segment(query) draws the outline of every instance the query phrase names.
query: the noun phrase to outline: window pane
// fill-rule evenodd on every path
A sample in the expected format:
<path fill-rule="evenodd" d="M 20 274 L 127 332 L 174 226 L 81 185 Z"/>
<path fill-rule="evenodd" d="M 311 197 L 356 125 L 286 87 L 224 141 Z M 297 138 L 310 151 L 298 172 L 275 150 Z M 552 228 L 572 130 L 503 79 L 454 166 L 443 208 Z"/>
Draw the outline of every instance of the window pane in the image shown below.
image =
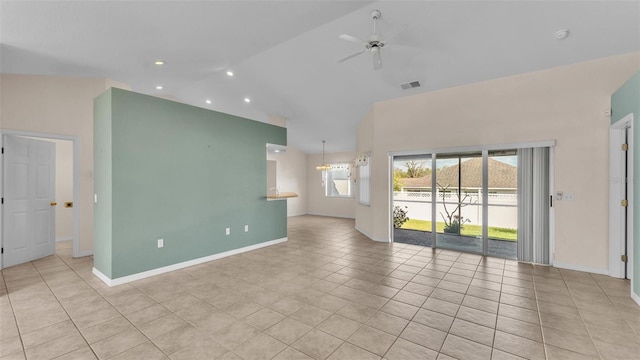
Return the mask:
<path fill-rule="evenodd" d="M 499 153 L 495 152 L 489 152 L 488 167 L 488 203 L 487 207 L 488 215 L 488 255 L 517 260 L 517 228 L 518 212 L 517 177 L 518 171 L 516 150 L 504 150 Z"/>
<path fill-rule="evenodd" d="M 482 222 L 483 216 L 482 191 L 483 177 L 482 154 L 447 154 L 447 156 L 436 155 L 436 173 L 437 199 L 440 224 L 437 228 L 436 246 L 447 249 L 469 252 L 483 253 Z"/>
<path fill-rule="evenodd" d="M 332 169 L 325 171 L 325 195 L 328 197 L 352 197 L 352 188 L 350 178 L 350 168 L 349 164 L 332 164 Z"/>

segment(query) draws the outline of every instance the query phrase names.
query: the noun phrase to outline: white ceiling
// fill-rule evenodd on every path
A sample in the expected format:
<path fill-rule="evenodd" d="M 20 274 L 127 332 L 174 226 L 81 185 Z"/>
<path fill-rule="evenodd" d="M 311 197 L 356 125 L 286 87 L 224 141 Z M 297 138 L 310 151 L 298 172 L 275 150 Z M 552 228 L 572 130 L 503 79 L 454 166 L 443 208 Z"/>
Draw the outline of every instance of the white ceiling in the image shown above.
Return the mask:
<path fill-rule="evenodd" d="M 182 102 L 266 122 L 269 116 L 286 117 L 290 144 L 308 153 L 319 153 L 325 138 L 327 152 L 355 150 L 355 131 L 358 123 L 377 101 L 555 67 L 640 50 L 640 1 L 316 1 L 82 1 L 54 1 L 38 2 L 1 0 L 0 5 L 0 72 L 107 77 L 130 85 L 134 91 L 171 97 Z M 383 11 L 377 32 L 385 34 L 405 25 L 407 29 L 382 50 L 383 70 L 374 71 L 369 53 L 340 64 L 336 60 L 359 50 L 360 46 L 337 38 L 343 32 L 366 39 L 372 31 L 372 21 L 369 14 L 374 8 Z M 399 84 L 416 80 L 421 82 L 422 88 L 402 91 Z M 559 29 L 570 29 L 570 36 L 560 42 L 554 35 Z M 166 61 L 166 65 L 157 68 L 153 63 L 157 58 Z M 230 79 L 224 74 L 230 68 L 237 75 Z M 249 105 L 242 100 L 248 96 L 253 100 Z M 164 90 L 154 89 L 160 83 Z"/>

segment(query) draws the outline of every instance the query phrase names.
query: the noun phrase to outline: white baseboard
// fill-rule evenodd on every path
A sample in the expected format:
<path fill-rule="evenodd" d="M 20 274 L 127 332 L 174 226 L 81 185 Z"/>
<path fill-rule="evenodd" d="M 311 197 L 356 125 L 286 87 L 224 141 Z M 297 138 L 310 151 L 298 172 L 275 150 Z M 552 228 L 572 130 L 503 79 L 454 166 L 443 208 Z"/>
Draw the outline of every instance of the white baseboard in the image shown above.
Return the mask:
<path fill-rule="evenodd" d="M 338 218 L 351 219 L 355 219 L 355 217 L 351 216 L 344 216 L 332 214 L 316 213 L 307 213 L 307 215 L 318 216 L 329 217 Z"/>
<path fill-rule="evenodd" d="M 102 281 L 109 286 L 115 286 L 112 284 L 112 280 L 107 276 L 94 267 L 92 270 L 92 273 Z"/>
<path fill-rule="evenodd" d="M 584 272 L 592 273 L 609 276 L 609 268 L 595 268 L 586 266 L 564 263 L 555 261 L 552 266 L 559 268 Z"/>
<path fill-rule="evenodd" d="M 55 241 L 57 242 L 64 241 L 68 241 L 73 240 L 73 237 L 71 236 L 67 236 L 65 237 L 59 237 L 61 238 L 56 237 Z"/>
<path fill-rule="evenodd" d="M 632 300 L 634 300 L 639 306 L 640 304 L 640 296 L 635 293 L 632 290 L 631 295 Z"/>
<path fill-rule="evenodd" d="M 359 232 L 366 236 L 373 241 L 389 243 L 389 239 L 382 238 L 378 238 L 373 236 L 365 231 L 364 231 L 356 226 L 355 229 Z"/>
<path fill-rule="evenodd" d="M 296 213 L 288 214 L 287 216 L 288 218 L 293 217 L 301 216 L 306 215 L 308 214 L 306 212 L 302 212 L 300 213 Z"/>
<path fill-rule="evenodd" d="M 222 258 L 246 252 L 273 245 L 287 241 L 289 239 L 285 237 L 285 238 L 278 239 L 257 244 L 216 254 L 179 263 L 126 276 L 114 279 L 111 279 L 94 267 L 92 273 L 109 286 L 115 286 L 142 279 L 192 266 Z"/>
<path fill-rule="evenodd" d="M 93 251 L 91 250 L 87 250 L 89 251 L 85 251 L 79 252 L 77 256 L 74 256 L 74 258 L 77 258 L 89 256 L 93 255 Z"/>

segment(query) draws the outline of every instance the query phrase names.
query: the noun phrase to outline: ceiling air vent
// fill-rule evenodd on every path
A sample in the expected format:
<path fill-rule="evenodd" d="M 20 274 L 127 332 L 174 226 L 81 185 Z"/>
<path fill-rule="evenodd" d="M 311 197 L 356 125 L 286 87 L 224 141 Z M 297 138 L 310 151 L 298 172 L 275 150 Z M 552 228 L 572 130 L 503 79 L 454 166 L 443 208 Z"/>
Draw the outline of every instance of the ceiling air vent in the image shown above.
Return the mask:
<path fill-rule="evenodd" d="M 406 83 L 400 85 L 403 90 L 409 90 L 407 89 L 417 88 L 421 86 L 420 82 L 418 81 L 414 81 Z"/>

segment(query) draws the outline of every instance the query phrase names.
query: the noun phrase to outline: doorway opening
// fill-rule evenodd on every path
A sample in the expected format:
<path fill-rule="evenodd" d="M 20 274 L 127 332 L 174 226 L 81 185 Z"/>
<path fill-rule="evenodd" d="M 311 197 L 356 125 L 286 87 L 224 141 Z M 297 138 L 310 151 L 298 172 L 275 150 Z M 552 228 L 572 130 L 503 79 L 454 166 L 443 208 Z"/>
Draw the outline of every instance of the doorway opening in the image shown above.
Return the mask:
<path fill-rule="evenodd" d="M 634 232 L 633 225 L 633 204 L 634 182 L 633 158 L 634 150 L 633 127 L 634 117 L 631 113 L 610 126 L 610 171 L 609 196 L 610 200 L 609 209 L 609 276 L 632 280 L 633 270 L 633 236 Z"/>
<path fill-rule="evenodd" d="M 53 236 L 54 241 L 72 241 L 73 257 L 81 256 L 79 248 L 79 213 L 78 202 L 79 186 L 78 182 L 79 176 L 79 146 L 77 137 L 73 136 L 10 130 L 1 130 L 0 135 L 0 141 L 4 150 L 5 144 L 5 136 L 10 136 L 43 141 L 49 143 L 54 143 L 56 156 L 55 161 L 55 184 L 54 195 L 50 206 L 55 209 L 55 232 Z M 2 173 L 1 177 L 3 197 L 12 195 L 7 193 L 7 176 L 10 175 L 5 166 L 5 160 L 3 155 Z M 1 231 L 2 236 L 1 243 L 4 248 L 7 243 L 5 232 L 8 228 L 5 219 L 6 213 L 4 207 L 0 212 L 0 216 L 3 220 Z M 10 256 L 9 251 L 5 251 L 0 258 L 0 268 L 7 267 L 11 262 L 4 256 Z M 22 226 L 30 226 L 26 224 Z"/>

